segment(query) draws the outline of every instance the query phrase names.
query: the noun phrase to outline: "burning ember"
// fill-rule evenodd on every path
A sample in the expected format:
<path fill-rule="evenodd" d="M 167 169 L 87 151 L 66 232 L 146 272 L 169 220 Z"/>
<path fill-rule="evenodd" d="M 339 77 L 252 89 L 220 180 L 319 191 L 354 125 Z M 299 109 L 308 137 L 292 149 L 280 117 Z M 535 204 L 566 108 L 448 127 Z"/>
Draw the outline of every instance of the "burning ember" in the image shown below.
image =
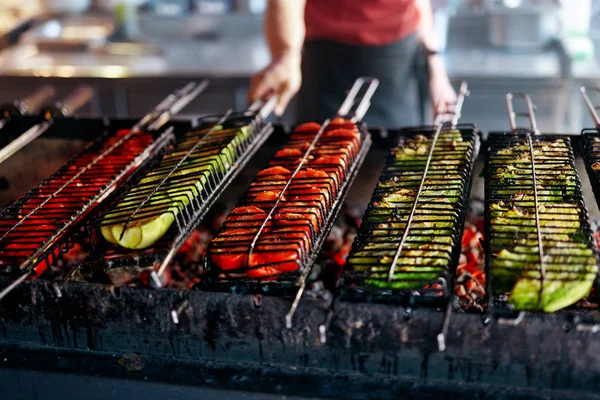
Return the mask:
<path fill-rule="evenodd" d="M 485 296 L 486 278 L 484 270 L 485 260 L 484 251 L 482 247 L 481 242 L 483 235 L 476 225 L 466 223 L 462 240 L 462 249 L 458 267 L 457 267 L 454 291 L 458 305 L 463 310 L 482 311 L 485 304 Z"/>

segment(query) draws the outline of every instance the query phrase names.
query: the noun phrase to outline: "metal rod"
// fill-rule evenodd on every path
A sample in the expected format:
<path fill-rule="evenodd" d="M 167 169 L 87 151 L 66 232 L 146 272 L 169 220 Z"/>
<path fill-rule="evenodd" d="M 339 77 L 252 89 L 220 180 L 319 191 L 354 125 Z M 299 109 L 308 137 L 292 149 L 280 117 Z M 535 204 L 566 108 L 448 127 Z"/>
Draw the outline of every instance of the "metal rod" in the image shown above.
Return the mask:
<path fill-rule="evenodd" d="M 53 123 L 53 119 L 51 118 L 37 124 L 30 128 L 24 133 L 0 150 L 0 164 L 5 161 L 21 149 L 30 143 L 48 130 Z M 61 109 L 65 117 L 72 115 L 75 111 L 87 103 L 90 99 L 93 93 L 91 88 L 85 85 L 81 85 L 62 102 L 57 102 L 54 107 Z"/>
<path fill-rule="evenodd" d="M 436 128 L 426 162 L 421 180 L 410 212 L 399 245 L 389 269 L 387 278 L 388 282 L 392 281 L 394 276 L 396 267 L 402 251 L 409 234 L 410 228 L 427 176 L 433 155 L 439 136 L 443 129 L 443 124 L 441 120 L 440 113 L 436 118 Z M 455 127 L 458 122 L 464 101 L 464 99 L 468 94 L 468 90 L 467 83 L 463 81 L 461 84 L 459 95 L 457 99 L 456 105 L 453 110 L 452 125 L 451 130 Z"/>
<path fill-rule="evenodd" d="M 323 124 L 311 142 L 299 163 L 279 194 L 275 202 L 255 235 L 250 245 L 247 263 L 249 263 L 255 247 L 259 239 L 260 235 L 275 212 L 285 192 L 291 184 L 294 178 L 304 165 L 318 141 L 331 121 L 328 119 Z"/>
<path fill-rule="evenodd" d="M 200 89 L 188 102 L 192 100 L 208 86 L 208 80 L 203 80 L 199 85 L 195 82 L 191 82 L 182 88 L 177 90 L 175 93 L 171 93 L 134 125 L 131 130 L 135 132 L 143 130 L 158 119 L 165 113 L 177 106 L 179 100 L 187 96 L 200 88 Z M 171 112 L 171 116 L 177 112 Z"/>
<path fill-rule="evenodd" d="M 446 340 L 449 328 L 453 307 L 451 301 L 447 306 L 446 311 L 444 316 L 444 320 L 441 332 L 437 336 L 438 350 L 443 353 L 446 349 Z"/>
<path fill-rule="evenodd" d="M 600 129 L 600 117 L 598 114 L 597 110 L 600 109 L 600 106 L 595 106 L 589 97 L 587 93 L 586 87 L 582 86 L 580 89 L 582 96 L 596 127 Z M 600 88 L 595 87 L 595 88 L 591 89 L 595 92 L 600 93 Z"/>
<path fill-rule="evenodd" d="M 338 111 L 337 116 L 344 118 L 348 117 L 354 105 L 356 105 L 356 109 L 354 115 L 351 119 L 353 122 L 362 121 L 370 105 L 370 101 L 379 84 L 379 80 L 371 77 L 361 77 L 356 80 Z M 359 94 L 364 85 L 368 85 L 362 97 L 358 97 Z M 357 98 L 359 99 L 357 104 Z"/>
<path fill-rule="evenodd" d="M 51 125 L 51 121 L 45 121 L 38 124 L 36 124 L 0 150 L 0 164 L 5 161 L 21 149 L 30 143 L 41 135 L 49 129 Z"/>
<path fill-rule="evenodd" d="M 446 108 L 443 112 L 439 112 L 435 111 L 434 126 L 436 126 L 445 122 L 443 119 L 445 117 L 449 117 L 451 123 L 451 127 L 454 129 L 458 123 L 459 119 L 460 119 L 465 99 L 469 94 L 467 81 L 460 81 L 459 86 L 457 98 L 455 102 L 446 104 Z"/>
<path fill-rule="evenodd" d="M 277 96 L 273 96 L 265 102 L 258 100 L 252 103 L 249 107 L 247 111 L 253 113 L 259 116 L 264 120 L 270 115 L 272 114 L 277 104 L 279 97 Z"/>
<path fill-rule="evenodd" d="M 528 132 L 526 136 L 530 152 L 532 171 L 532 183 L 534 194 L 535 219 L 538 244 L 538 253 L 540 265 L 540 289 L 538 297 L 538 308 L 541 306 L 545 276 L 546 270 L 545 270 L 543 246 L 540 223 L 539 212 L 539 206 L 537 184 L 537 179 L 533 144 L 530 132 Z"/>
<path fill-rule="evenodd" d="M 506 93 L 506 104 L 509 116 L 509 122 L 511 131 L 515 132 L 523 128 L 519 128 L 516 121 L 516 117 L 528 117 L 530 122 L 530 129 L 536 136 L 539 132 L 535 115 L 534 106 L 531 99 L 529 95 L 525 93 Z M 526 105 L 527 111 L 518 113 L 514 111 L 514 96 L 518 96 L 523 98 Z"/>
<path fill-rule="evenodd" d="M 178 95 L 179 96 L 171 105 L 161 112 L 159 114 L 149 127 L 150 130 L 159 130 L 164 124 L 170 120 L 173 115 L 177 114 L 192 101 L 202 92 L 205 90 L 208 85 L 208 80 L 204 80 L 199 84 L 197 85 L 190 83 L 183 88 Z"/>

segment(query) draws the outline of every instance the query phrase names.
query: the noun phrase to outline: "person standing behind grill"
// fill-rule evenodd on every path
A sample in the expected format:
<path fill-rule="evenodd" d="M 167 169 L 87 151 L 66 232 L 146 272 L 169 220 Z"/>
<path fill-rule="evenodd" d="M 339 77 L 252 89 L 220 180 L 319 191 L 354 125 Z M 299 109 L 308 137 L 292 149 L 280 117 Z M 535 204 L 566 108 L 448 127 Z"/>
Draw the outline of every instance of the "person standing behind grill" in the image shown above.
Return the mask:
<path fill-rule="evenodd" d="M 272 58 L 270 64 L 252 77 L 249 93 L 249 101 L 267 97 L 271 92 L 281 96 L 275 111 L 280 117 L 298 90 L 298 106 L 296 120 L 301 121 L 322 121 L 335 115 L 347 91 L 359 76 L 371 76 L 379 78 L 380 84 L 365 120 L 372 125 L 397 127 L 424 123 L 426 97 L 430 96 L 434 109 L 441 110 L 455 101 L 456 95 L 449 81 L 442 59 L 436 51 L 437 43 L 430 0 L 269 0 L 265 20 L 265 34 Z"/>

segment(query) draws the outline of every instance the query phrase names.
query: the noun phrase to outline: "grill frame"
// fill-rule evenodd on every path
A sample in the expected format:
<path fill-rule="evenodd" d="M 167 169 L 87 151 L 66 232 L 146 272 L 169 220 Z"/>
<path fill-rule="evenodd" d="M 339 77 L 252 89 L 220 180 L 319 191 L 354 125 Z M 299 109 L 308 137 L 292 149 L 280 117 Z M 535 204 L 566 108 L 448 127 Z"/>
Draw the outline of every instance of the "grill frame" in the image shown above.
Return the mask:
<path fill-rule="evenodd" d="M 453 282 L 455 272 L 461 252 L 461 240 L 468 207 L 473 178 L 475 163 L 479 155 L 480 143 L 480 133 L 474 125 L 468 124 L 459 124 L 455 128 L 460 131 L 463 137 L 472 136 L 472 153 L 466 164 L 466 181 L 462 181 L 466 189 L 462 195 L 463 199 L 457 215 L 458 223 L 457 231 L 453 234 L 459 236 L 455 241 L 450 258 L 449 271 L 442 271 L 441 275 L 434 283 L 438 283 L 441 278 L 446 280 L 441 284 L 443 292 L 436 289 L 383 289 L 353 286 L 356 281 L 352 279 L 351 272 L 343 276 L 340 292 L 340 298 L 345 301 L 362 302 L 388 303 L 409 306 L 420 306 L 439 307 L 447 304 L 451 298 L 453 289 L 452 285 L 448 285 L 447 282 Z M 401 129 L 396 137 L 394 147 L 401 147 L 404 141 L 427 132 L 431 137 L 435 131 L 435 127 L 420 126 Z M 368 230 L 363 219 L 359 233 L 353 244 L 353 249 L 349 257 L 357 250 L 358 244 L 361 240 L 361 233 L 366 234 Z M 380 175 L 379 182 L 381 182 L 386 173 L 384 169 Z M 372 204 L 373 196 L 368 209 L 373 209 Z M 390 155 L 388 160 L 392 160 L 394 156 Z M 378 191 L 376 187 L 373 195 Z M 363 240 L 367 240 L 366 236 Z"/>
<path fill-rule="evenodd" d="M 525 135 L 530 134 L 533 140 L 537 141 L 557 139 L 563 139 L 569 150 L 567 160 L 569 167 L 574 171 L 573 175 L 576 180 L 573 191 L 573 195 L 576 206 L 580 208 L 579 217 L 579 222 L 583 225 L 582 230 L 587 237 L 588 246 L 591 250 L 598 266 L 599 254 L 594 242 L 593 236 L 590 226 L 589 214 L 584 201 L 580 178 L 575 163 L 575 150 L 570 137 L 565 135 L 547 134 L 535 134 L 532 130 L 521 129 L 511 132 L 490 132 L 486 143 L 484 174 L 485 178 L 484 244 L 485 258 L 485 273 L 488 278 L 486 284 L 486 297 L 488 306 L 487 315 L 492 316 L 501 324 L 507 325 L 518 324 L 522 321 L 529 323 L 538 323 L 542 321 L 552 323 L 561 322 L 567 326 L 575 326 L 578 331 L 586 331 L 594 328 L 600 319 L 600 310 L 597 306 L 600 280 L 600 270 L 596 275 L 593 286 L 596 292 L 596 308 L 590 307 L 579 307 L 575 305 L 551 313 L 529 310 L 518 311 L 511 309 L 506 300 L 497 299 L 492 290 L 491 265 L 492 260 L 491 253 L 491 244 L 489 239 L 491 235 L 491 223 L 490 204 L 498 200 L 493 200 L 488 183 L 488 177 L 490 173 L 490 164 L 491 148 L 494 136 L 499 141 L 509 139 L 523 142 Z"/>
<path fill-rule="evenodd" d="M 206 291 L 217 291 L 232 292 L 240 294 L 265 294 L 279 296 L 293 296 L 309 277 L 311 270 L 319 256 L 322 247 L 333 227 L 336 219 L 353 184 L 372 144 L 371 135 L 363 125 L 359 125 L 359 131 L 361 135 L 361 145 L 354 160 L 352 165 L 345 174 L 345 177 L 337 195 L 330 208 L 329 214 L 324 220 L 319 234 L 314 234 L 313 238 L 316 237 L 306 258 L 295 273 L 277 275 L 277 279 L 273 281 L 249 278 L 229 280 L 226 278 L 214 277 L 220 273 L 219 268 L 213 265 L 208 254 L 205 260 L 205 268 L 208 278 L 206 282 L 198 283 L 197 288 Z M 248 195 L 244 195 L 237 205 L 244 206 L 244 198 Z"/>

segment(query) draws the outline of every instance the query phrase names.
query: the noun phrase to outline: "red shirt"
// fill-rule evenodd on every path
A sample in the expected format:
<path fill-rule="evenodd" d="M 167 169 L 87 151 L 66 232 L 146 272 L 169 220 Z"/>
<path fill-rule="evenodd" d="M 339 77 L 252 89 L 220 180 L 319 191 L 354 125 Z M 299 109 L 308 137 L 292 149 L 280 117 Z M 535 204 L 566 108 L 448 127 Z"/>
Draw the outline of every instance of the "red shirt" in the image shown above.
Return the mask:
<path fill-rule="evenodd" d="M 306 32 L 306 39 L 325 39 L 351 45 L 360 45 L 379 46 L 388 44 L 401 39 L 416 31 L 420 20 L 419 12 L 415 0 L 307 0 L 305 16 Z"/>

